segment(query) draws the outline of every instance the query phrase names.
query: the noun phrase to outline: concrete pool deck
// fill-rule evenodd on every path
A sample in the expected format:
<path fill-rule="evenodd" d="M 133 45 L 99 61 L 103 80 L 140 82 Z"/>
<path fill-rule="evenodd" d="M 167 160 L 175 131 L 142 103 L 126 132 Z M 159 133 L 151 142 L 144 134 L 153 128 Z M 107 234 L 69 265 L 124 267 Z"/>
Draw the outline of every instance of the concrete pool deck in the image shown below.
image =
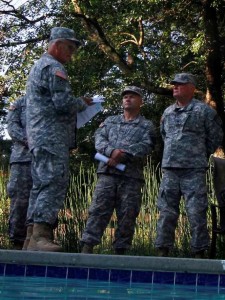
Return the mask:
<path fill-rule="evenodd" d="M 66 267 L 91 268 L 108 269 L 133 270 L 155 271 L 172 272 L 202 273 L 213 274 L 225 274 L 225 260 L 203 259 L 179 258 L 144 256 L 127 256 L 90 254 L 70 253 L 39 252 L 28 251 L 0 250 L 0 263 L 24 265 L 38 265 Z"/>

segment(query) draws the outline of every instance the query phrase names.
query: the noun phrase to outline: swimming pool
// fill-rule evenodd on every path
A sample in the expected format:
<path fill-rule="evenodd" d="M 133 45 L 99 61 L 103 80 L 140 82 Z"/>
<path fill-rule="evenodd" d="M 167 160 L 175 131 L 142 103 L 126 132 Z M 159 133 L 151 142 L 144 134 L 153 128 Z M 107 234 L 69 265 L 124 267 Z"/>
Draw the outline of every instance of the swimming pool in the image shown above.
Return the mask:
<path fill-rule="evenodd" d="M 142 299 L 160 300 L 165 299 L 187 300 L 194 299 L 225 299 L 225 261 L 221 260 L 169 258 L 130 256 L 100 255 L 92 255 L 61 253 L 55 253 L 0 250 L 0 299 L 22 299 L 26 300 L 53 299 L 121 299 L 128 300 L 133 299 L 137 300 Z"/>
<path fill-rule="evenodd" d="M 219 299 L 225 299 L 225 289 L 218 290 L 217 288 L 201 286 L 197 287 L 186 285 L 153 284 L 141 283 L 114 282 L 94 280 L 67 279 L 34 277 L 2 277 L 0 280 L 0 299 L 11 300 L 21 299 L 26 300 L 55 299 L 93 299 L 130 300 L 152 300 L 167 299 L 185 300 L 202 299 L 206 300 Z"/>

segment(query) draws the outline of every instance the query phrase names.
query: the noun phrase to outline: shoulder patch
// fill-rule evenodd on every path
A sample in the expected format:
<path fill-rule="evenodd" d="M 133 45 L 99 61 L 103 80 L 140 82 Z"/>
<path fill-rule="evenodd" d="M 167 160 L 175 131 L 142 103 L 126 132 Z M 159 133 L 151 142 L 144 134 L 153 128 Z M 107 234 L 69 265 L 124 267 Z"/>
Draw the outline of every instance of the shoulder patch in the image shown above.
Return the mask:
<path fill-rule="evenodd" d="M 66 75 L 63 71 L 57 70 L 55 73 L 55 75 L 62 78 L 66 80 L 68 79 L 67 74 Z"/>

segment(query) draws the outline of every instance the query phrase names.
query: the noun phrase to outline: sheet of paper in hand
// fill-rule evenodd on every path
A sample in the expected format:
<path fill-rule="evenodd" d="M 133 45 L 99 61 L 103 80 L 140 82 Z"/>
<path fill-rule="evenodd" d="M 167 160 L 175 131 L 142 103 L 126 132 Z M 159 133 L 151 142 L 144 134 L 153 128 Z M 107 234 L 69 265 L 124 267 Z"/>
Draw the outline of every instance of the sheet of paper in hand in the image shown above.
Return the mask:
<path fill-rule="evenodd" d="M 93 96 L 92 100 L 93 98 L 93 103 L 104 102 L 105 101 L 105 97 L 101 95 L 97 95 Z"/>
<path fill-rule="evenodd" d="M 84 125 L 89 121 L 98 113 L 103 110 L 101 103 L 104 102 L 104 97 L 98 95 L 93 97 L 93 105 L 87 107 L 84 111 L 77 113 L 77 127 L 78 129 Z"/>

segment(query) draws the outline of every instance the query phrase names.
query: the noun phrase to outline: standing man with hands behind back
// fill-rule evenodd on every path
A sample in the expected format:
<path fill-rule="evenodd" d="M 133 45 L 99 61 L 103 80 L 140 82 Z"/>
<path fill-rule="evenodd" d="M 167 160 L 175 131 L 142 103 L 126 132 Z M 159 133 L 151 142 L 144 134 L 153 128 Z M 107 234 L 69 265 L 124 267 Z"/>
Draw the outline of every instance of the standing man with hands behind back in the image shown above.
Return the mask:
<path fill-rule="evenodd" d="M 28 148 L 26 133 L 26 97 L 22 96 L 14 101 L 10 106 L 7 118 L 7 129 L 13 143 L 10 158 L 10 177 L 7 186 L 7 191 L 10 198 L 9 232 L 9 237 L 13 244 L 13 249 L 21 250 L 26 236 L 26 218 L 29 201 L 30 191 L 32 187 L 31 164 L 31 154 Z"/>
<path fill-rule="evenodd" d="M 186 211 L 190 225 L 191 235 L 191 250 L 195 258 L 202 258 L 209 245 L 209 236 L 207 228 L 207 214 L 208 202 L 207 197 L 206 174 L 208 166 L 208 159 L 222 143 L 223 134 L 221 121 L 215 110 L 206 104 L 194 98 L 194 94 L 196 85 L 196 81 L 193 75 L 188 73 L 179 73 L 171 82 L 173 85 L 173 95 L 177 102 L 169 107 L 164 111 L 161 121 L 161 132 L 164 143 L 164 149 L 162 163 L 163 176 L 159 192 L 158 201 L 157 205 L 160 213 L 157 226 L 156 248 L 158 248 L 158 256 L 169 256 L 169 251 L 173 245 L 175 237 L 175 231 L 179 215 L 179 207 L 181 196 L 184 197 Z"/>
<path fill-rule="evenodd" d="M 51 31 L 47 53 L 43 54 L 40 59 L 36 62 L 32 68 L 28 78 L 26 91 L 27 101 L 27 132 L 29 148 L 32 154 L 32 171 L 33 185 L 29 202 L 27 221 L 28 226 L 26 244 L 28 244 L 27 250 L 44 251 L 62 251 L 61 247 L 54 243 L 52 231 L 56 222 L 59 210 L 63 207 L 63 203 L 65 198 L 68 184 L 69 152 L 75 142 L 75 123 L 77 111 L 84 109 L 91 103 L 91 98 L 74 98 L 70 84 L 67 72 L 64 66 L 67 62 L 71 61 L 72 56 L 77 50 L 81 43 L 75 37 L 74 31 L 68 28 L 60 27 L 55 27 Z"/>
<path fill-rule="evenodd" d="M 110 158 L 108 163 L 99 162 L 98 172 L 98 181 L 94 193 L 91 205 L 89 209 L 89 215 L 86 226 L 81 239 L 82 246 L 82 253 L 93 253 L 94 246 L 100 243 L 103 234 L 115 209 L 117 217 L 117 228 L 115 232 L 115 239 L 113 245 L 116 254 L 124 254 L 130 247 L 132 242 L 136 220 L 140 210 L 142 194 L 141 189 L 144 183 L 143 169 L 146 156 L 153 150 L 155 141 L 155 129 L 152 122 L 140 115 L 140 109 L 143 103 L 141 89 L 135 86 L 128 86 L 123 90 L 122 95 L 123 115 L 112 116 L 107 118 L 100 126 L 95 135 L 95 147 L 98 152 Z M 126 166 L 125 171 L 118 170 L 115 166 L 120 163 L 124 163 Z"/>

